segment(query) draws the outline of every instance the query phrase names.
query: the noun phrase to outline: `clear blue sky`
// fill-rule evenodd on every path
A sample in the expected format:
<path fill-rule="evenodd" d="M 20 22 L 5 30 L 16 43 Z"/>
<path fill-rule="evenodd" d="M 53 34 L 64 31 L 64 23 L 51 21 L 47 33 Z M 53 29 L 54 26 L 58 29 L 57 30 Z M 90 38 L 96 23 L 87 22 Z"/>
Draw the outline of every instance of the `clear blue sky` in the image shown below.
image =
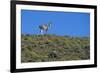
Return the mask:
<path fill-rule="evenodd" d="M 24 34 L 40 34 L 39 25 L 44 24 L 51 22 L 52 22 L 52 26 L 51 27 L 48 31 L 48 34 L 54 34 L 64 36 L 62 35 L 77 36 L 81 36 L 79 37 L 84 36 L 90 36 L 90 14 L 88 13 L 84 13 L 80 12 L 82 13 L 76 12 L 60 12 L 50 11 L 46 11 L 30 10 L 21 10 L 21 33 Z"/>

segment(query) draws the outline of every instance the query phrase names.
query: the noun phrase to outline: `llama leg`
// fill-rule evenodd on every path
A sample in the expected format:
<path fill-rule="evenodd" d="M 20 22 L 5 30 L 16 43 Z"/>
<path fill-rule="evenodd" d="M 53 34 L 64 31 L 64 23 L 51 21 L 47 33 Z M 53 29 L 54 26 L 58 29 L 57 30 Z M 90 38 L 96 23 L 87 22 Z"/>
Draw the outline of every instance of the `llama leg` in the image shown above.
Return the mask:
<path fill-rule="evenodd" d="M 47 31 L 49 30 L 45 30 L 46 35 L 47 33 Z"/>
<path fill-rule="evenodd" d="M 40 30 L 40 33 L 43 34 L 43 30 Z"/>

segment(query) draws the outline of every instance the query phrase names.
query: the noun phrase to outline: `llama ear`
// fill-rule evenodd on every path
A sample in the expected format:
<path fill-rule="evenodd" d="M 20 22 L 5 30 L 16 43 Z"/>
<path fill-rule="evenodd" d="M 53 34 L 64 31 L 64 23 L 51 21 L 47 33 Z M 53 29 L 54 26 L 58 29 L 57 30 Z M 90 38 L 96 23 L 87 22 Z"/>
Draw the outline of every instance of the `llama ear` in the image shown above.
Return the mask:
<path fill-rule="evenodd" d="M 49 24 L 52 24 L 52 22 L 49 22 Z"/>
<path fill-rule="evenodd" d="M 49 22 L 50 27 L 52 23 L 53 22 Z"/>

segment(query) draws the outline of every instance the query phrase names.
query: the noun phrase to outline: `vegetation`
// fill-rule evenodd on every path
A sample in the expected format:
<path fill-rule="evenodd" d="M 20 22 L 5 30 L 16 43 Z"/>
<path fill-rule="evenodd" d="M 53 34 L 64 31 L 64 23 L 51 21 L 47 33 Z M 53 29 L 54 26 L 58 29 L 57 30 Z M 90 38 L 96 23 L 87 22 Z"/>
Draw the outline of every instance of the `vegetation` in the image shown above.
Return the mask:
<path fill-rule="evenodd" d="M 90 59 L 90 43 L 89 39 L 90 41 L 89 37 L 77 37 L 63 36 L 59 36 L 51 34 L 50 36 L 50 34 L 42 35 L 31 35 L 27 34 L 27 35 L 22 34 L 21 41 L 21 62 L 41 62 L 56 61 L 61 61 L 76 60 L 83 60 Z"/>

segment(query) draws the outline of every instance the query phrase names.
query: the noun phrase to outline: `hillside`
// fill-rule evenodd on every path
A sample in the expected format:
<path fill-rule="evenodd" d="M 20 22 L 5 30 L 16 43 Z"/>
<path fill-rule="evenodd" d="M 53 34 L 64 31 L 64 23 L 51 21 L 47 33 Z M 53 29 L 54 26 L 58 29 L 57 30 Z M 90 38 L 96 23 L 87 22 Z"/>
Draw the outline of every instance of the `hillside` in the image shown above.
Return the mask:
<path fill-rule="evenodd" d="M 22 33 L 21 42 L 22 44 L 21 45 L 22 49 L 21 47 L 21 62 L 44 62 L 48 61 L 46 62 L 51 61 L 61 61 L 76 60 L 85 60 L 90 58 L 90 41 L 89 37 L 77 37 L 63 36 L 59 36 L 51 34 L 50 36 L 50 34 L 42 35 L 28 35 L 30 34 L 24 35 Z"/>

